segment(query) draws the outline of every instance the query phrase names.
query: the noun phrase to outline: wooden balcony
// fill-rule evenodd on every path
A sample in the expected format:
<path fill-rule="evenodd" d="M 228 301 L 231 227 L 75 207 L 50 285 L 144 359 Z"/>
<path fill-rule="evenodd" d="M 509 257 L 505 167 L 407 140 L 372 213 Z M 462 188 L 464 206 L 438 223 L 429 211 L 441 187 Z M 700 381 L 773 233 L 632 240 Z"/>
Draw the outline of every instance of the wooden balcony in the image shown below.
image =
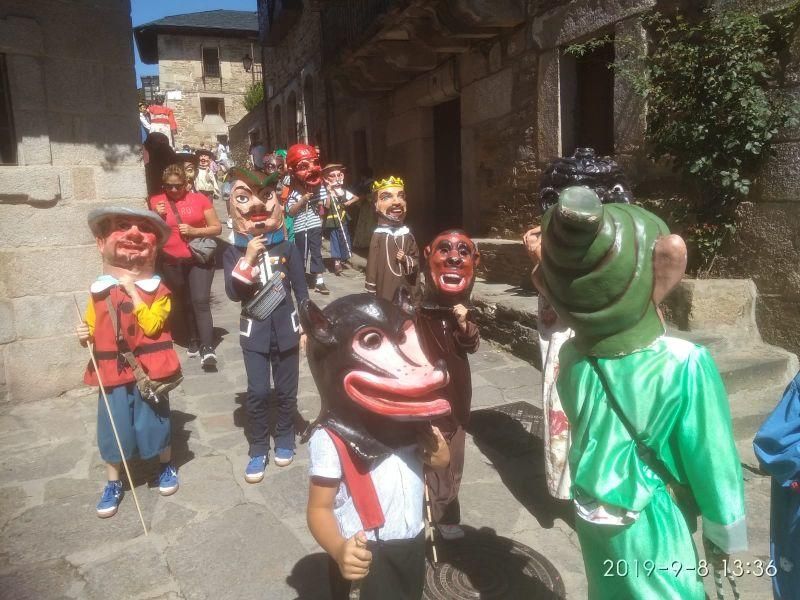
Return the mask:
<path fill-rule="evenodd" d="M 339 75 L 338 79 L 359 92 L 379 92 L 394 88 L 412 79 L 421 73 L 431 71 L 455 53 L 466 52 L 473 43 L 495 37 L 504 31 L 522 25 L 526 18 L 523 0 L 328 0 L 320 3 L 323 39 L 322 43 L 325 66 Z"/>

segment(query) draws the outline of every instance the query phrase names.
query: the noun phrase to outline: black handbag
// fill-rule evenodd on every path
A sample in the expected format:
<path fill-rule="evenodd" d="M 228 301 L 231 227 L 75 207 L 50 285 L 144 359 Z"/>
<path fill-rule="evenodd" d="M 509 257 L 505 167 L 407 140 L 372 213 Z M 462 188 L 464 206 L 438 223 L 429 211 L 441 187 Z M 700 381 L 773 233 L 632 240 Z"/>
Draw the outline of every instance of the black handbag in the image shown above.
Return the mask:
<path fill-rule="evenodd" d="M 260 256 L 262 265 L 261 267 L 267 275 L 267 282 L 258 290 L 254 296 L 243 305 L 243 313 L 247 316 L 259 321 L 265 321 L 270 315 L 283 301 L 286 296 L 286 292 L 283 282 L 285 275 L 283 272 L 277 271 L 273 272 L 270 266 L 268 253 L 265 251 Z"/>

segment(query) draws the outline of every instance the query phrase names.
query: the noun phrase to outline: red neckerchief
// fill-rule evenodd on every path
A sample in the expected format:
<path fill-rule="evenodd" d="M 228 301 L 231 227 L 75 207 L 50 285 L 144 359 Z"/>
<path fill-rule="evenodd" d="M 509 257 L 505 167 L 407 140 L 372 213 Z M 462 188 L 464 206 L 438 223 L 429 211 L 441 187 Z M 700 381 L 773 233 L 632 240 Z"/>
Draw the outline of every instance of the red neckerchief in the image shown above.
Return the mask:
<path fill-rule="evenodd" d="M 370 530 L 382 527 L 386 521 L 368 467 L 352 451 L 338 434 L 330 428 L 324 429 L 330 435 L 338 454 L 342 468 L 343 478 L 348 488 L 356 510 L 360 518 L 364 530 Z"/>

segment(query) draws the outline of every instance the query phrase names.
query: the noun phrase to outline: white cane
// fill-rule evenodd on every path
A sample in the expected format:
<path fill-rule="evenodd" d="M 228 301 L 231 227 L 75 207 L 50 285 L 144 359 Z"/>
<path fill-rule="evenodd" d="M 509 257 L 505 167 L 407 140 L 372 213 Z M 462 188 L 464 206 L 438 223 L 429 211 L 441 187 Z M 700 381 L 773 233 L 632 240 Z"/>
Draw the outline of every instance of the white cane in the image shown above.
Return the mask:
<path fill-rule="evenodd" d="M 105 389 L 102 383 L 98 366 L 94 354 L 92 342 L 87 342 L 87 346 L 92 364 L 95 370 L 102 398 L 103 398 L 114 436 L 130 486 L 135 505 L 146 537 L 148 532 L 137 496 L 135 490 L 135 485 L 129 469 L 115 423 Z M 83 320 L 77 298 L 73 296 L 79 321 L 83 324 Z"/>
<path fill-rule="evenodd" d="M 344 242 L 345 247 L 347 250 L 348 255 L 347 260 L 352 256 L 352 252 L 349 245 L 344 227 L 343 222 L 340 216 L 338 206 L 338 202 L 337 198 L 333 195 L 331 195 L 334 205 L 333 210 L 341 231 Z"/>

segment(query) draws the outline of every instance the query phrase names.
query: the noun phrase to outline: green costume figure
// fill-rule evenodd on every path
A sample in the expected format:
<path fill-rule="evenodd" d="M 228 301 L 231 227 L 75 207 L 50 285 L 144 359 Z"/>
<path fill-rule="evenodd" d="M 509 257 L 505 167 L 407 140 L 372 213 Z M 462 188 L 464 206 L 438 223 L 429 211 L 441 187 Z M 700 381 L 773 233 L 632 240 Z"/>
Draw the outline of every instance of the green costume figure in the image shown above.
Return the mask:
<path fill-rule="evenodd" d="M 582 549 L 591 600 L 648 599 L 704 600 L 702 576 L 707 574 L 691 538 L 698 514 L 702 517 L 703 535 L 718 555 L 744 550 L 747 546 L 742 472 L 733 439 L 729 406 L 721 378 L 706 348 L 667 335 L 656 305 L 681 280 L 686 262 L 686 248 L 681 237 L 670 235 L 663 221 L 638 206 L 602 203 L 589 188 L 573 187 L 561 192 L 558 203 L 543 217 L 540 267 L 533 276 L 538 288 L 576 335 L 561 348 L 558 390 L 574 434 L 569 459 L 573 479 L 572 492 L 577 512 L 576 527 Z"/>

